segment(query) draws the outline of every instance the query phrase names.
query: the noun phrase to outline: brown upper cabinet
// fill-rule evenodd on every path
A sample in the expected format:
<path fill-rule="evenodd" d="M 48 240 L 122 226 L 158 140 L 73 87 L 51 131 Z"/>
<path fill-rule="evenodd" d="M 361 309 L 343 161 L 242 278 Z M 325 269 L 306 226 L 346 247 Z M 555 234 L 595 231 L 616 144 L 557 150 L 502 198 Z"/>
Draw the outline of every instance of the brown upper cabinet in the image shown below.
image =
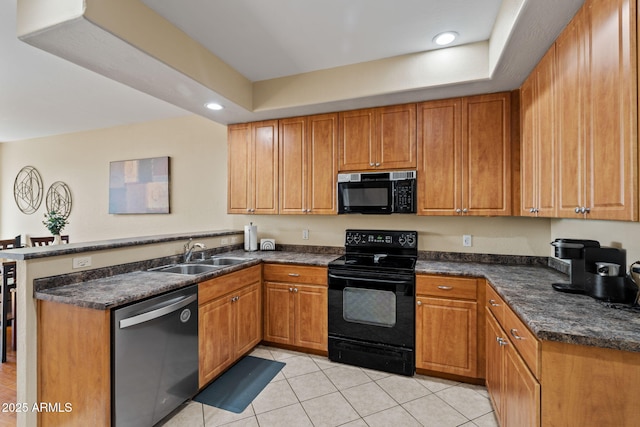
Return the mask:
<path fill-rule="evenodd" d="M 511 214 L 511 175 L 510 94 L 505 92 L 487 95 L 426 102 L 418 105 L 418 215 L 460 215 L 505 216 Z"/>
<path fill-rule="evenodd" d="M 278 214 L 278 120 L 232 125 L 228 125 L 228 213 L 255 214 Z"/>
<path fill-rule="evenodd" d="M 539 139 L 540 154 L 532 156 L 539 161 L 541 156 L 554 159 L 555 209 L 549 206 L 549 216 L 568 218 L 585 218 L 615 220 L 638 220 L 637 84 L 636 3 L 625 0 L 588 0 L 557 39 L 555 45 L 555 76 L 553 80 L 553 106 L 549 105 L 548 94 L 538 88 L 528 96 L 531 76 L 523 87 L 523 158 L 522 181 L 524 198 L 526 193 L 525 187 L 533 176 L 527 157 L 531 157 L 527 143 L 535 131 L 531 129 L 533 121 L 524 114 L 525 104 L 531 104 L 534 111 L 551 115 L 538 118 L 538 132 L 545 136 Z M 550 175 L 549 165 L 534 166 L 539 173 Z M 528 206 L 530 195 L 523 201 L 523 211 Z M 549 182 L 545 182 L 543 191 L 548 191 Z M 542 60 L 552 62 L 549 54 Z"/>
<path fill-rule="evenodd" d="M 336 200 L 338 113 L 283 119 L 279 121 L 279 147 L 280 153 L 279 162 L 280 168 L 279 181 L 279 214 L 337 214 Z"/>
<path fill-rule="evenodd" d="M 522 86 L 520 92 L 521 134 L 521 216 L 533 216 L 550 217 L 555 216 L 556 183 L 555 178 L 555 111 L 554 107 L 555 51 L 555 46 L 552 46 Z"/>
<path fill-rule="evenodd" d="M 349 111 L 339 113 L 339 160 L 338 167 L 339 171 L 361 171 L 411 169 L 416 169 L 416 104 L 408 104 L 395 106 Z"/>

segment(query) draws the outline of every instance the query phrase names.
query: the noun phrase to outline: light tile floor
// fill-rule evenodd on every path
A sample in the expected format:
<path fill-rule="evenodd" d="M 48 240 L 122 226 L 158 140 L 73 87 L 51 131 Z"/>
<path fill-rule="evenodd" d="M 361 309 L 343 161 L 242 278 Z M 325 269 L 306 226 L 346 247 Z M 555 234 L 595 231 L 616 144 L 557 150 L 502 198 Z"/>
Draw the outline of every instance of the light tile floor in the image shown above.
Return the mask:
<path fill-rule="evenodd" d="M 259 346 L 250 355 L 285 362 L 285 366 L 243 413 L 237 414 L 191 401 L 186 403 L 163 423 L 163 427 L 205 427 L 222 426 L 245 427 L 302 427 L 306 426 L 325 427 L 343 426 L 348 427 L 405 427 L 416 426 L 439 427 L 459 426 L 472 427 L 498 427 L 485 387 L 419 375 L 408 377 L 334 363 L 323 357 L 263 346 Z"/>

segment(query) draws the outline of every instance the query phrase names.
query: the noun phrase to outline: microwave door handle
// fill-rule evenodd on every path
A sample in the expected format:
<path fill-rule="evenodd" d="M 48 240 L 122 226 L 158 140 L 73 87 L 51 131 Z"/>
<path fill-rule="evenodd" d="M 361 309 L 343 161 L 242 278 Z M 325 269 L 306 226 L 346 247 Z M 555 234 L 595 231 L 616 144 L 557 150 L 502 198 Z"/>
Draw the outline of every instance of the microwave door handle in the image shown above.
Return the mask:
<path fill-rule="evenodd" d="M 342 280 L 366 281 L 376 283 L 399 284 L 410 284 L 413 282 L 408 280 L 402 280 L 398 281 L 390 280 L 379 279 L 369 278 L 357 277 L 337 275 L 335 274 L 329 273 L 329 278 L 332 278 Z"/>

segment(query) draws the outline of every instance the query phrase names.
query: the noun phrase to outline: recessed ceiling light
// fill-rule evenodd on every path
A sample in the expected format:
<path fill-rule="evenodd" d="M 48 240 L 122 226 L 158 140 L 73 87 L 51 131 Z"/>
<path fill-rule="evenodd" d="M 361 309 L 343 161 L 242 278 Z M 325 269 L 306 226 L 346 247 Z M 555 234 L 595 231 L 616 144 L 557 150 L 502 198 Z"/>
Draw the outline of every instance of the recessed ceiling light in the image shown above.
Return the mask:
<path fill-rule="evenodd" d="M 447 45 L 451 43 L 457 38 L 458 34 L 457 32 L 449 31 L 438 34 L 434 37 L 433 42 L 441 46 Z"/>
<path fill-rule="evenodd" d="M 209 103 L 205 104 L 205 107 L 211 110 L 216 110 L 214 111 L 221 110 L 224 108 L 221 104 L 220 106 L 220 104 L 211 102 L 212 103 Z"/>

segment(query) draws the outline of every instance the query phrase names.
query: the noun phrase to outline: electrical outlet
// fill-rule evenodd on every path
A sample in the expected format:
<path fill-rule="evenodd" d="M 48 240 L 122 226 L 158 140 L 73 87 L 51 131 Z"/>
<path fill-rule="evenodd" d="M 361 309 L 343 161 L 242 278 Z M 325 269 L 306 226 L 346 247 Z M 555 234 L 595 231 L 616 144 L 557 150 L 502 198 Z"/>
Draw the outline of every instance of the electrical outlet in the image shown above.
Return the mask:
<path fill-rule="evenodd" d="M 472 236 L 470 235 L 463 235 L 463 246 L 467 247 L 471 247 L 472 245 Z"/>
<path fill-rule="evenodd" d="M 73 269 L 89 267 L 91 266 L 91 257 L 89 256 L 85 256 L 83 257 L 77 257 L 72 259 L 72 265 Z"/>
<path fill-rule="evenodd" d="M 303 229 L 302 232 L 302 239 L 304 240 L 308 240 L 309 238 L 309 230 L 307 229 Z"/>
<path fill-rule="evenodd" d="M 221 241 L 221 245 L 227 245 L 229 243 L 229 239 L 227 238 L 222 238 Z"/>

